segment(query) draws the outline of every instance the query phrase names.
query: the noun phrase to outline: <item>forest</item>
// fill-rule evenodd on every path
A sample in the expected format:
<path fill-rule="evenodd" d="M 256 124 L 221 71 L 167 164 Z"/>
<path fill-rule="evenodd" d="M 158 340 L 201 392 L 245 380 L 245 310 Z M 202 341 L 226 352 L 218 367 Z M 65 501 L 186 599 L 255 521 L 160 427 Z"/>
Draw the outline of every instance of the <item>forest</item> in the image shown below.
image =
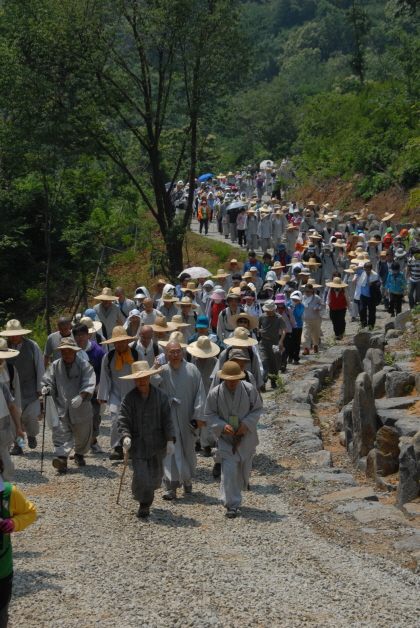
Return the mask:
<path fill-rule="evenodd" d="M 389 187 L 416 188 L 420 177 L 419 77 L 420 57 L 419 19 L 416 0 L 265 0 L 240 2 L 229 0 L 4 0 L 0 4 L 0 194 L 2 229 L 0 240 L 0 317 L 26 308 L 31 312 L 46 308 L 47 321 L 57 305 L 61 291 L 78 283 L 85 292 L 101 255 L 136 247 L 160 249 L 163 271 L 171 278 L 182 268 L 182 245 L 191 215 L 192 193 L 183 221 L 174 220 L 164 186 L 179 179 L 193 183 L 198 174 L 235 169 L 264 159 L 290 157 L 300 181 L 320 182 L 336 177 L 357 181 L 356 193 L 366 199 Z M 157 224 L 159 235 L 157 242 L 151 237 Z"/>

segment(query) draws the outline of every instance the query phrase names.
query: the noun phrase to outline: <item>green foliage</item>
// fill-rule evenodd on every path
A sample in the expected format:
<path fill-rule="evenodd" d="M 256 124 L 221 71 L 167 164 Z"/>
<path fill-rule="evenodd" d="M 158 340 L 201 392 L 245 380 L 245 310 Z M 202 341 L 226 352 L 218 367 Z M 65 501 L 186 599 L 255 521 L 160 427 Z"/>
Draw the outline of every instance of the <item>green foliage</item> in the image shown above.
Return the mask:
<path fill-rule="evenodd" d="M 385 352 L 384 355 L 384 360 L 386 365 L 389 366 L 393 366 L 395 362 L 396 361 L 395 356 L 388 352 Z"/>

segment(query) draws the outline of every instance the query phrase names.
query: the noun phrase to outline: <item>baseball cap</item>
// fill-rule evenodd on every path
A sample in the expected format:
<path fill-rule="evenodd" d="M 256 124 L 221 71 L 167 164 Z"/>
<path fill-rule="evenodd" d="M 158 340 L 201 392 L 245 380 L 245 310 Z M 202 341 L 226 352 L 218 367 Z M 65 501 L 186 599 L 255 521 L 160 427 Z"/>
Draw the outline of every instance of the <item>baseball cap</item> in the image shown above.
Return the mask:
<path fill-rule="evenodd" d="M 209 327 L 209 321 L 208 317 L 204 315 L 201 315 L 197 317 L 196 324 L 196 328 L 204 328 Z"/>

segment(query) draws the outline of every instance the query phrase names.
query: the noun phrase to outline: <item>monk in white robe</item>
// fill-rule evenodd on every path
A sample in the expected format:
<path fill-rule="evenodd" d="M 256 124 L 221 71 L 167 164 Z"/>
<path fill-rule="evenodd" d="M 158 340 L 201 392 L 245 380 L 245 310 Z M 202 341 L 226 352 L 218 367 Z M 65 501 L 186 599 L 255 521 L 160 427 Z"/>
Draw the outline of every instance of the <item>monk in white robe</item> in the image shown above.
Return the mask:
<path fill-rule="evenodd" d="M 258 392 L 250 383 L 242 381 L 245 375 L 237 363 L 228 361 L 218 373 L 218 377 L 224 380 L 221 384 L 212 389 L 208 395 L 205 413 L 206 422 L 212 429 L 218 440 L 218 449 L 221 460 L 221 474 L 220 499 L 223 506 L 227 509 L 226 516 L 230 518 L 236 517 L 238 508 L 242 505 L 242 498 L 241 491 L 246 489 L 251 473 L 253 455 L 259 442 L 256 428 L 263 406 Z"/>
<path fill-rule="evenodd" d="M 197 436 L 197 429 L 205 425 L 204 417 L 205 395 L 203 383 L 197 367 L 184 361 L 182 357 L 182 348 L 178 342 L 169 342 L 166 346 L 165 354 L 168 363 L 163 368 L 159 376 L 160 380 L 158 386 L 168 394 L 171 405 L 172 420 L 174 425 L 176 439 L 174 455 L 165 457 L 164 468 L 163 486 L 166 490 L 163 498 L 169 500 L 176 499 L 176 488 L 184 486 L 184 493 L 192 493 L 192 479 L 196 474 L 196 461 L 195 444 Z M 192 421 L 196 421 L 196 427 L 191 426 Z"/>

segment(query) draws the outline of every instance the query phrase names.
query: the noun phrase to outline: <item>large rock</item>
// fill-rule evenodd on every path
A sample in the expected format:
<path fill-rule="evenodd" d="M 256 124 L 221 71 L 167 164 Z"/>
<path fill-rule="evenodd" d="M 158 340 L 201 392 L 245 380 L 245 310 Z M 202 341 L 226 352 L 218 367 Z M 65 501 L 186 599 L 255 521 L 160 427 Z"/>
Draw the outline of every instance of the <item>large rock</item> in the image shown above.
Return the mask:
<path fill-rule="evenodd" d="M 365 358 L 367 351 L 370 346 L 370 342 L 372 334 L 371 332 L 365 330 L 361 330 L 353 337 L 353 341 L 359 352 L 361 360 Z"/>
<path fill-rule="evenodd" d="M 386 398 L 402 397 L 410 394 L 411 390 L 410 387 L 413 387 L 415 383 L 415 379 L 412 373 L 405 371 L 396 371 L 387 373 L 385 382 Z"/>
<path fill-rule="evenodd" d="M 333 467 L 333 462 L 331 452 L 323 450 L 322 451 L 318 451 L 314 453 L 311 457 L 311 462 L 318 467 L 322 467 L 329 468 Z"/>
<path fill-rule="evenodd" d="M 352 443 L 353 439 L 353 424 L 352 415 L 353 401 L 352 401 L 344 407 L 342 411 L 343 415 L 343 430 L 345 434 L 345 445 L 347 450 L 349 450 L 350 443 Z"/>
<path fill-rule="evenodd" d="M 399 338 L 403 333 L 403 331 L 401 330 L 391 329 L 387 331 L 386 336 L 386 341 Z"/>
<path fill-rule="evenodd" d="M 405 417 L 398 419 L 395 423 L 395 427 L 398 431 L 401 437 L 414 437 L 416 433 L 420 430 L 420 417 L 412 415 L 406 415 Z"/>
<path fill-rule="evenodd" d="M 375 374 L 380 371 L 385 367 L 385 363 L 383 351 L 381 349 L 373 348 L 369 348 L 363 361 L 363 370 L 369 374 L 372 379 Z"/>
<path fill-rule="evenodd" d="M 396 315 L 395 322 L 395 329 L 405 331 L 406 329 L 406 323 L 409 321 L 410 317 L 410 310 L 406 310 Z"/>
<path fill-rule="evenodd" d="M 343 352 L 342 357 L 342 362 L 343 376 L 338 405 L 339 409 L 341 409 L 353 400 L 354 396 L 354 391 L 355 381 L 357 377 L 363 370 L 362 363 L 358 349 L 355 347 L 346 347 Z"/>
<path fill-rule="evenodd" d="M 399 458 L 399 482 L 397 490 L 397 507 L 401 510 L 405 504 L 417 498 L 419 491 L 420 470 L 416 458 L 413 445 L 408 443 L 401 444 L 401 450 Z"/>
<path fill-rule="evenodd" d="M 393 427 L 388 426 L 384 426 L 379 429 L 376 435 L 375 447 L 381 454 L 385 456 L 391 454 L 395 460 L 398 469 L 398 461 L 400 452 L 399 445 L 399 440 L 400 438 L 398 430 Z"/>
<path fill-rule="evenodd" d="M 416 396 L 407 396 L 403 397 L 398 397 L 375 400 L 375 404 L 378 411 L 389 411 L 408 408 L 418 401 L 420 401 L 420 397 Z"/>
<path fill-rule="evenodd" d="M 383 369 L 373 375 L 372 382 L 374 398 L 378 399 L 385 396 L 385 383 L 387 371 Z"/>
<path fill-rule="evenodd" d="M 381 349 L 379 350 L 383 351 L 385 347 L 385 337 L 383 332 L 379 332 L 381 333 L 373 333 L 370 340 L 370 348 Z"/>
<path fill-rule="evenodd" d="M 352 411 L 353 433 L 353 460 L 356 464 L 359 459 L 367 456 L 374 446 L 376 431 L 376 412 L 371 379 L 367 373 L 360 373 L 356 379 L 355 388 L 355 392 Z"/>
<path fill-rule="evenodd" d="M 384 477 L 392 474 L 398 471 L 400 449 L 399 448 L 399 434 L 398 430 L 392 427 L 384 426 L 377 431 L 375 443 L 375 448 L 368 453 L 367 460 L 366 475 L 376 480 L 377 476 Z"/>
<path fill-rule="evenodd" d="M 420 392 L 420 372 L 416 374 L 415 379 L 415 384 L 416 390 L 419 394 Z"/>
<path fill-rule="evenodd" d="M 413 436 L 412 440 L 412 444 L 417 462 L 420 467 L 420 431 L 419 431 Z"/>
<path fill-rule="evenodd" d="M 385 335 L 387 334 L 388 330 L 395 329 L 395 325 L 394 321 L 390 321 L 386 323 L 384 327 L 384 331 Z"/>

